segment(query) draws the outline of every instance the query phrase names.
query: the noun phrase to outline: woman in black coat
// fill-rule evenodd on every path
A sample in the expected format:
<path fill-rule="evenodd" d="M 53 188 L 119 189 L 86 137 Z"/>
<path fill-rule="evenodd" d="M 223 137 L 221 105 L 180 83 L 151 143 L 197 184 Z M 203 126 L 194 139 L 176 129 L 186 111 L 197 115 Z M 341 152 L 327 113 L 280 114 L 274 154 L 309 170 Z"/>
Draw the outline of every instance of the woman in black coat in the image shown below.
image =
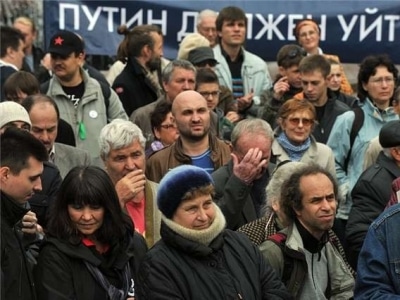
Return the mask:
<path fill-rule="evenodd" d="M 36 288 L 38 299 L 44 300 L 48 299 L 117 300 L 134 299 L 135 282 L 139 264 L 147 249 L 143 238 L 134 233 L 134 229 L 130 220 L 122 211 L 113 185 L 107 173 L 98 167 L 87 166 L 73 168 L 65 178 L 53 207 L 48 225 L 48 237 L 40 253 L 37 266 L 34 271 Z"/>
<path fill-rule="evenodd" d="M 139 299 L 239 299 L 291 299 L 290 295 L 271 267 L 267 264 L 259 250 L 252 244 L 245 235 L 225 229 L 225 219 L 221 211 L 212 200 L 214 188 L 211 176 L 203 169 L 189 165 L 184 165 L 175 168 L 167 173 L 160 183 L 157 197 L 158 207 L 162 213 L 161 240 L 148 252 L 140 268 L 137 294 Z"/>

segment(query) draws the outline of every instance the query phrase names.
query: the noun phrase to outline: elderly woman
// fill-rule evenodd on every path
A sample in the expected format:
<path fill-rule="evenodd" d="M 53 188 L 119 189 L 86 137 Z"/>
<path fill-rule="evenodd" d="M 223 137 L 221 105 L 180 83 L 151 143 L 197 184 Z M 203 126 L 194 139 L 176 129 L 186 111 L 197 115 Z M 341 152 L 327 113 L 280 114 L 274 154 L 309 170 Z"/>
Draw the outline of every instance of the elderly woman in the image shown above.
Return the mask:
<path fill-rule="evenodd" d="M 315 163 L 328 170 L 331 174 L 335 176 L 335 163 L 333 154 L 330 148 L 323 144 L 315 141 L 311 134 L 316 117 L 316 112 L 314 107 L 309 101 L 305 100 L 290 99 L 283 104 L 278 112 L 278 117 L 277 121 L 279 125 L 275 132 L 276 137 L 272 146 L 272 155 L 277 164 L 286 160 L 295 161 L 299 161 L 307 163 Z"/>
<path fill-rule="evenodd" d="M 306 165 L 305 163 L 299 162 L 285 161 L 278 165 L 271 178 L 266 188 L 267 202 L 266 206 L 264 208 L 264 216 L 239 228 L 237 231 L 245 233 L 254 244 L 258 246 L 262 244 L 268 237 L 276 233 L 289 225 L 287 218 L 280 208 L 280 197 L 282 184 L 288 179 L 290 175 Z"/>
<path fill-rule="evenodd" d="M 86 167 L 76 167 L 70 171 L 63 181 L 48 224 L 48 237 L 41 251 L 35 271 L 36 288 L 38 299 L 78 299 L 93 300 L 110 299 L 117 300 L 134 299 L 134 283 L 137 277 L 138 267 L 147 249 L 143 238 L 134 232 L 132 224 L 128 216 L 122 212 L 116 192 L 110 178 L 102 169 L 92 166 Z"/>
<path fill-rule="evenodd" d="M 316 54 L 320 54 L 324 55 L 327 59 L 332 58 L 336 61 L 340 63 L 339 57 L 335 55 L 325 54 L 319 46 L 320 38 L 320 29 L 318 24 L 315 20 L 309 19 L 305 19 L 298 21 L 294 29 L 294 35 L 297 41 L 309 55 Z M 341 91 L 346 94 L 351 95 L 353 94 L 353 90 L 345 74 L 343 69 L 341 65 L 341 71 L 342 75 L 341 82 Z"/>
<path fill-rule="evenodd" d="M 171 110 L 172 108 L 172 103 L 165 101 L 160 101 L 156 106 L 150 117 L 151 125 L 152 132 L 155 140 L 151 143 L 150 147 L 147 148 L 145 152 L 147 158 L 153 153 L 175 142 L 179 135 Z"/>
<path fill-rule="evenodd" d="M 203 169 L 189 165 L 184 165 L 175 168 L 167 173 L 160 183 L 158 194 L 158 205 L 163 215 L 163 221 L 161 229 L 162 240 L 157 243 L 149 252 L 141 266 L 138 285 L 138 295 L 140 299 L 246 299 L 290 299 L 291 297 L 283 285 L 277 278 L 275 273 L 266 263 L 258 249 L 244 236 L 236 232 L 225 230 L 225 218 L 212 199 L 214 188 L 212 177 Z"/>

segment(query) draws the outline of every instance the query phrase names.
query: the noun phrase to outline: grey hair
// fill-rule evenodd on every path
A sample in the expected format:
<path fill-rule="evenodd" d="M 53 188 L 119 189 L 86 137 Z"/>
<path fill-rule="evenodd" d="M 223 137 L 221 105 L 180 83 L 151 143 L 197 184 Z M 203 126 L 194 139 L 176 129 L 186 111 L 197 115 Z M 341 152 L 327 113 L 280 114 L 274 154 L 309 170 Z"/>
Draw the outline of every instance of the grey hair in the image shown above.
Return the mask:
<path fill-rule="evenodd" d="M 252 119 L 245 119 L 239 122 L 234 128 L 231 135 L 231 142 L 234 149 L 238 146 L 236 145 L 238 140 L 242 135 L 251 134 L 263 135 L 269 139 L 273 142 L 274 138 L 274 133 L 269 123 L 264 120 L 257 118 Z"/>
<path fill-rule="evenodd" d="M 171 79 L 173 71 L 177 68 L 180 68 L 194 72 L 195 77 L 197 73 L 196 69 L 193 64 L 186 60 L 176 59 L 177 60 L 172 60 L 164 69 L 162 73 L 162 81 L 165 83 L 169 83 Z"/>
<path fill-rule="evenodd" d="M 203 18 L 208 17 L 213 17 L 217 18 L 218 15 L 217 12 L 214 11 L 210 9 L 205 9 L 199 12 L 197 19 L 197 27 L 199 26 L 202 21 Z"/>
<path fill-rule="evenodd" d="M 382 150 L 385 156 L 392 160 L 394 160 L 394 158 L 392 154 L 391 153 L 391 149 L 393 148 L 397 148 L 395 149 L 400 150 L 400 146 L 395 146 L 397 147 L 383 148 Z"/>
<path fill-rule="evenodd" d="M 100 133 L 99 140 L 100 152 L 100 156 L 104 161 L 111 150 L 117 149 L 121 149 L 130 145 L 137 139 L 144 150 L 146 141 L 140 128 L 135 124 L 130 121 L 119 119 L 114 119 L 112 122 L 103 127 Z"/>
<path fill-rule="evenodd" d="M 266 211 L 267 208 L 272 207 L 273 204 L 279 201 L 281 193 L 281 188 L 284 182 L 289 178 L 291 174 L 298 171 L 302 168 L 306 166 L 307 164 L 303 162 L 295 162 L 289 161 L 291 162 L 286 162 L 282 165 L 277 167 L 274 172 L 266 188 L 267 202 L 265 207 L 263 211 Z"/>

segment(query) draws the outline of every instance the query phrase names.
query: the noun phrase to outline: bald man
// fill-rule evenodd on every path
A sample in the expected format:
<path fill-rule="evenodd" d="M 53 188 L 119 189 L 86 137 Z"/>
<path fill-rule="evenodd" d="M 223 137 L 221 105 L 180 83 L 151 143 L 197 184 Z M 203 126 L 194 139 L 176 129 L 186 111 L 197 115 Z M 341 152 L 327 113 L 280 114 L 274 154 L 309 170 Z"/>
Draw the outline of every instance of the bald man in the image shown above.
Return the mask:
<path fill-rule="evenodd" d="M 190 164 L 195 165 L 204 169 L 211 174 L 213 172 L 230 160 L 230 150 L 229 145 L 216 137 L 210 130 L 210 112 L 207 106 L 207 102 L 202 95 L 195 91 L 184 91 L 177 95 L 172 105 L 172 113 L 175 119 L 176 125 L 179 131 L 180 135 L 177 141 L 173 144 L 155 153 L 147 160 L 146 166 L 146 175 L 149 180 L 159 182 L 162 178 L 170 169 L 183 164 Z"/>

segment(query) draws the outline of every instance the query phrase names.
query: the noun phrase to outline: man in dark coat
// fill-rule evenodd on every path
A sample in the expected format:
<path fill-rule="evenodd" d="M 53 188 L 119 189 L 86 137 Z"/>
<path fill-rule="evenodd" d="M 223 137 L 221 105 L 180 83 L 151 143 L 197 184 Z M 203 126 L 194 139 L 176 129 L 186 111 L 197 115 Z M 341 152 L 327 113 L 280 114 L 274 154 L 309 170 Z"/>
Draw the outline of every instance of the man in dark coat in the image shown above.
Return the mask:
<path fill-rule="evenodd" d="M 38 233 L 38 228 L 36 215 L 29 208 L 28 199 L 36 192 L 42 189 L 41 179 L 40 177 L 43 171 L 43 162 L 47 160 L 47 152 L 42 143 L 26 131 L 14 128 L 8 128 L 1 135 L 0 167 L 1 217 L 1 299 L 12 299 L 31 300 L 36 299 L 32 277 L 32 266 L 26 254 L 29 246 L 26 242 L 29 240 L 35 240 Z"/>
<path fill-rule="evenodd" d="M 128 116 L 136 109 L 156 101 L 161 95 L 162 90 L 158 76 L 154 76 L 152 72 L 157 70 L 161 73 L 161 61 L 163 42 L 162 32 L 157 26 L 151 25 L 138 25 L 129 32 L 125 42 L 127 57 L 127 63 L 123 71 L 116 78 L 112 86 L 118 95 Z"/>
<path fill-rule="evenodd" d="M 273 132 L 270 125 L 266 121 L 259 119 L 247 119 L 239 122 L 234 129 L 231 136 L 232 148 L 232 159 L 225 165 L 221 167 L 212 174 L 215 184 L 215 202 L 221 209 L 225 217 L 228 229 L 236 230 L 241 226 L 255 220 L 261 216 L 261 208 L 265 205 L 266 197 L 265 189 L 269 181 L 270 175 L 273 169 L 273 164 L 268 164 L 271 153 L 271 148 L 273 140 Z"/>
<path fill-rule="evenodd" d="M 381 128 L 379 137 L 379 141 L 383 148 L 379 155 L 375 164 L 366 169 L 359 179 L 352 191 L 353 205 L 351 209 L 346 227 L 346 238 L 348 245 L 348 259 L 353 268 L 357 267 L 358 256 L 370 225 L 382 212 L 385 208 L 390 198 L 392 181 L 400 176 L 400 120 L 389 122 Z"/>

